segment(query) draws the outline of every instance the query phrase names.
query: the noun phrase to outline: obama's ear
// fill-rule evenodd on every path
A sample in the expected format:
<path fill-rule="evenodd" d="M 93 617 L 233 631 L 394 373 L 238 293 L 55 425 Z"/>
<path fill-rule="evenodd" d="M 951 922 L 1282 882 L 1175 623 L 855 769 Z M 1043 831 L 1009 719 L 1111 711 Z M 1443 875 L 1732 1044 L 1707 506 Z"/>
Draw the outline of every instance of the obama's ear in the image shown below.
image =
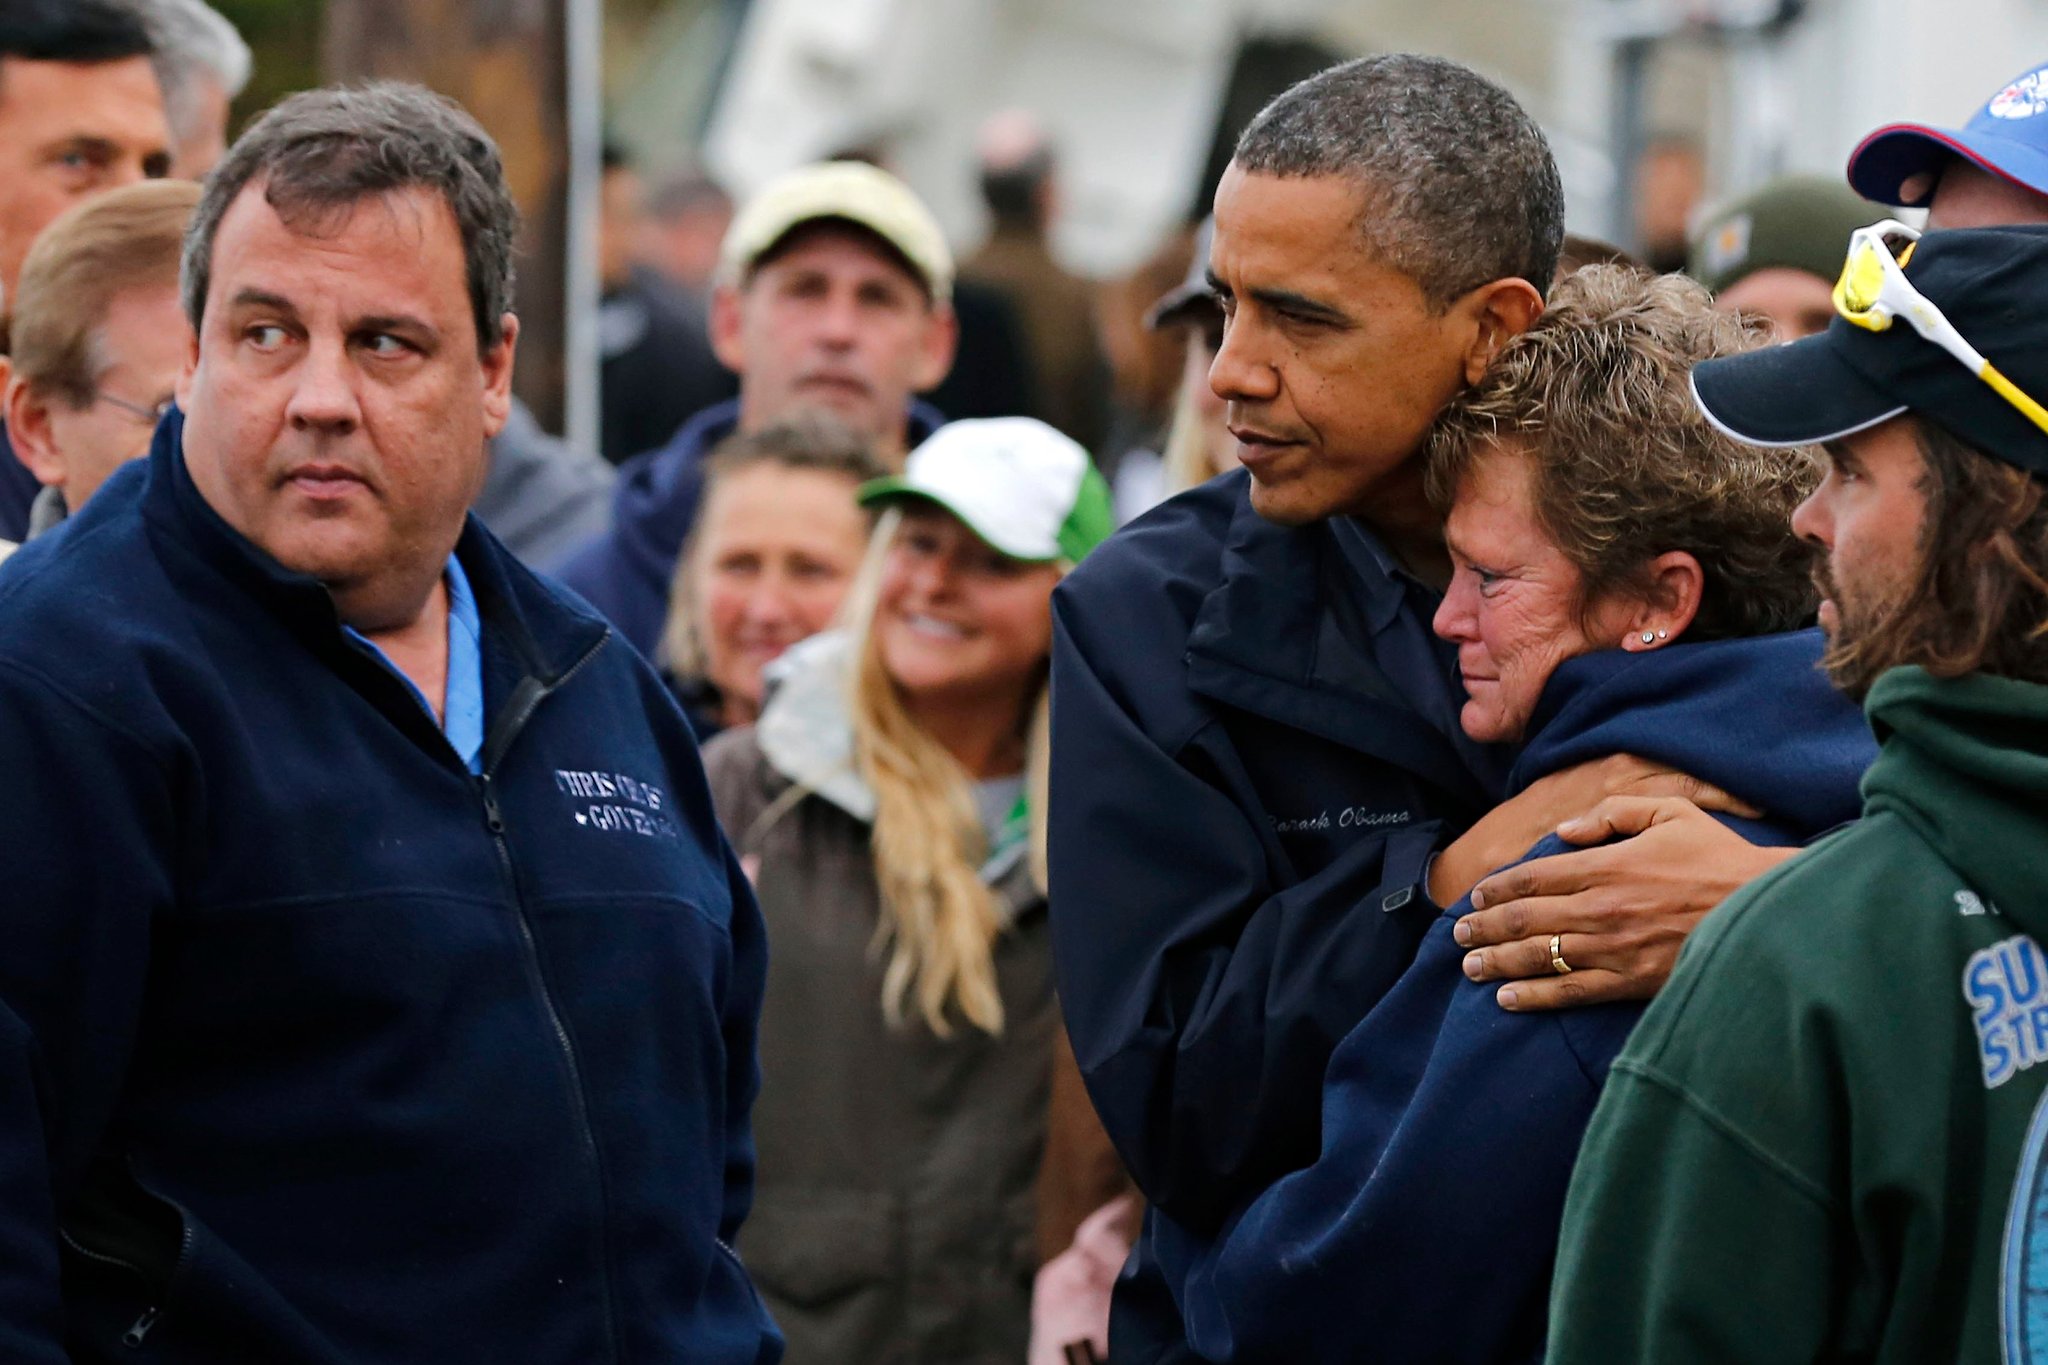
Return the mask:
<path fill-rule="evenodd" d="M 1476 384 L 1484 375 L 1501 349 L 1535 323 L 1545 307 L 1543 297 L 1528 281 L 1517 278 L 1504 278 L 1479 286 L 1452 305 L 1468 314 L 1472 327 L 1472 335 L 1464 356 L 1466 384 Z"/>

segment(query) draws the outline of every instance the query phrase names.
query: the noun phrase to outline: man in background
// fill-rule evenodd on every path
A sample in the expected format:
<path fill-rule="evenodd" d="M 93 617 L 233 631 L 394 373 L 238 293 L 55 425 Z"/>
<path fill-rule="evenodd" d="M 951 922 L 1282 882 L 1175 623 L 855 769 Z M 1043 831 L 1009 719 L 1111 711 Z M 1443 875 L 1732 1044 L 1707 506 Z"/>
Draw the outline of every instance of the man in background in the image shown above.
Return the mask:
<path fill-rule="evenodd" d="M 864 162 L 829 162 L 803 167 L 771 182 L 740 211 L 726 237 L 712 306 L 711 339 L 718 358 L 740 376 L 740 397 L 696 413 L 665 446 L 637 456 L 622 468 L 611 529 L 576 552 L 558 569 L 561 577 L 602 611 L 634 646 L 650 656 L 659 638 L 678 554 L 696 516 L 705 453 L 735 431 L 754 432 L 809 409 L 824 409 L 872 440 L 892 465 L 942 420 L 915 397 L 938 383 L 952 364 L 957 331 L 951 306 L 954 263 L 937 222 L 905 184 Z"/>
<path fill-rule="evenodd" d="M 149 33 L 173 142 L 171 174 L 187 179 L 202 180 L 225 153 L 231 102 L 247 86 L 253 65 L 250 49 L 231 23 L 203 0 L 127 0 Z"/>
<path fill-rule="evenodd" d="M 1705 190 L 1706 166 L 1699 144 L 1686 135 L 1666 132 L 1650 137 L 1636 162 L 1634 223 L 1639 253 L 1649 268 L 1662 273 L 1684 269 L 1686 265 L 1692 218 Z"/>
<path fill-rule="evenodd" d="M 993 221 L 990 238 L 961 268 L 961 277 L 1000 290 L 1019 317 L 1031 356 L 1037 416 L 1095 452 L 1104 434 L 1107 373 L 1096 340 L 1092 286 L 1067 271 L 1053 255 L 1048 235 L 1058 210 L 1056 167 L 1052 146 L 1034 117 L 1019 109 L 994 115 L 983 128 L 979 146 L 981 191 Z"/>
<path fill-rule="evenodd" d="M 40 236 L 23 265 L 11 321 L 12 371 L 4 390 L 4 420 L 17 455 L 44 486 L 34 505 L 28 538 L 48 532 L 78 510 L 120 465 L 145 453 L 159 418 L 171 402 L 187 348 L 188 325 L 178 295 L 180 255 L 184 234 L 200 195 L 199 186 L 183 179 L 127 185 L 69 209 Z"/>
<path fill-rule="evenodd" d="M 1810 176 L 1785 176 L 1709 213 L 1695 239 L 1687 272 L 1710 289 L 1720 310 L 1767 318 L 1780 341 L 1789 342 L 1825 330 L 1834 317 L 1832 292 L 1850 232 L 1883 216 L 1883 210 L 1834 180 Z"/>
<path fill-rule="evenodd" d="M 601 365 L 601 454 L 615 465 L 667 441 L 691 415 L 734 394 L 733 376 L 720 365 L 709 346 L 705 300 L 678 289 L 638 259 L 644 214 L 642 181 L 621 147 L 604 147 L 600 205 L 599 264 L 602 293 L 598 324 Z"/>
<path fill-rule="evenodd" d="M 527 406 L 515 397 L 511 403 L 504 426 L 489 443 L 489 462 L 485 482 L 471 508 L 479 519 L 523 562 L 536 567 L 552 564 L 608 528 L 616 471 L 595 452 L 581 449 L 545 430 Z"/>
<path fill-rule="evenodd" d="M 717 182 L 695 167 L 682 167 L 655 178 L 646 195 L 637 258 L 692 298 L 707 299 L 714 282 L 720 246 L 735 212 L 732 199 Z"/>
<path fill-rule="evenodd" d="M 1890 123 L 1870 133 L 1850 156 L 1848 182 L 1860 194 L 1876 203 L 1928 208 L 1928 230 L 2048 222 L 2048 64 L 2035 66 L 1992 95 L 1963 128 L 1953 129 L 1918 123 Z"/>
<path fill-rule="evenodd" d="M 168 173 L 171 162 L 169 135 L 148 32 L 133 12 L 107 0 L 10 0 L 0 11 L 0 314 L 10 307 L 23 261 L 37 235 L 69 206 L 106 190 Z M 27 531 L 31 505 L 41 485 L 13 453 L 0 431 L 0 539 L 19 541 Z"/>

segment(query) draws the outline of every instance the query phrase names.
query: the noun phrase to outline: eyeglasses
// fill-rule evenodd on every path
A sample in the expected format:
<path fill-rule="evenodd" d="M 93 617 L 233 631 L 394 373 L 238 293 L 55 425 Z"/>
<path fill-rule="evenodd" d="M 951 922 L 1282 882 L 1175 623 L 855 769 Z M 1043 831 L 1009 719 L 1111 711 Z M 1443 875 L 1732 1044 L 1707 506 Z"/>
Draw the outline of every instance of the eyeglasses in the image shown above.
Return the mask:
<path fill-rule="evenodd" d="M 1846 263 L 1832 294 L 1836 311 L 1851 324 L 1876 333 L 1888 330 L 1895 318 L 1904 318 L 1922 338 L 1948 352 L 2043 431 L 2048 433 L 2048 410 L 2016 386 L 1966 340 L 1934 304 L 1908 280 L 1905 271 L 1921 232 L 1895 220 L 1886 220 L 1852 232 Z"/>
<path fill-rule="evenodd" d="M 150 424 L 153 429 L 174 406 L 174 400 L 167 399 L 148 407 L 118 397 L 102 390 L 94 390 L 93 397 L 95 402 L 105 403 Z"/>

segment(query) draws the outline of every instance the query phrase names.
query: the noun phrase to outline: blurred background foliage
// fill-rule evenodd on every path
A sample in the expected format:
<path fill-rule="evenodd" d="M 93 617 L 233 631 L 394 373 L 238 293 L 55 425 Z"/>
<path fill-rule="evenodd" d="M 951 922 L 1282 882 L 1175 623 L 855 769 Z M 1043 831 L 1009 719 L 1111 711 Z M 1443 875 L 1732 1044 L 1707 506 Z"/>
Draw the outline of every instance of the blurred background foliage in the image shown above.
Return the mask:
<path fill-rule="evenodd" d="M 232 126 L 237 133 L 252 115 L 263 111 L 286 93 L 320 84 L 320 45 L 324 22 L 325 0 L 209 0 L 241 32 L 256 58 L 251 83 L 234 104 Z"/>
<path fill-rule="evenodd" d="M 326 22 L 327 0 L 209 0 L 242 33 L 255 55 L 255 69 L 250 85 L 234 103 L 234 132 L 285 94 L 321 83 L 321 44 Z M 699 20 L 704 11 L 744 9 L 727 0 L 604 0 L 604 66 L 608 98 L 619 98 L 621 84 L 644 85 L 648 72 L 650 52 L 659 57 L 673 43 L 673 33 Z M 690 81 L 641 115 L 648 123 L 676 119 L 679 105 L 689 114 L 683 125 L 695 130 L 708 94 L 701 79 Z"/>

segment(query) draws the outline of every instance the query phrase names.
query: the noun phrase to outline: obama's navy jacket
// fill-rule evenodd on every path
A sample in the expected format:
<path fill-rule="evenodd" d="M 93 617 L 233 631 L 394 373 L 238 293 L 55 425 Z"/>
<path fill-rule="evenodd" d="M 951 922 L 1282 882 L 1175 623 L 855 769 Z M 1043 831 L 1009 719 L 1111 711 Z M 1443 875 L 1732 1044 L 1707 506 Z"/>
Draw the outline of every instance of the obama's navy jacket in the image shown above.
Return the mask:
<path fill-rule="evenodd" d="M 19 551 L 0 573 L 0 821 L 9 853 L 0 913 L 0 1358 L 25 1365 L 131 1360 L 288 1364 L 773 1362 L 781 1342 L 727 1243 L 748 1210 L 754 1161 L 749 1129 L 765 951 L 760 913 L 714 821 L 694 742 L 654 672 L 581 603 L 523 568 L 472 518 L 455 551 L 479 605 L 485 734 L 480 773 L 471 773 L 407 685 L 342 625 L 324 587 L 277 564 L 215 515 L 186 473 L 175 412 L 146 459 L 122 469 L 65 527 Z"/>
<path fill-rule="evenodd" d="M 1331 1053 L 1406 967 L 1435 912 L 1421 886 L 1430 854 L 1495 803 L 1506 773 L 1504 755 L 1462 736 L 1454 652 L 1428 630 L 1438 595 L 1403 571 L 1362 523 L 1339 519 L 1291 529 L 1265 522 L 1249 506 L 1247 475 L 1229 474 L 1158 507 L 1092 554 L 1055 593 L 1050 897 L 1059 990 L 1079 1064 L 1108 1132 L 1159 1216 L 1205 1231 L 1246 1196 L 1317 1154 L 1321 1079 Z"/>

